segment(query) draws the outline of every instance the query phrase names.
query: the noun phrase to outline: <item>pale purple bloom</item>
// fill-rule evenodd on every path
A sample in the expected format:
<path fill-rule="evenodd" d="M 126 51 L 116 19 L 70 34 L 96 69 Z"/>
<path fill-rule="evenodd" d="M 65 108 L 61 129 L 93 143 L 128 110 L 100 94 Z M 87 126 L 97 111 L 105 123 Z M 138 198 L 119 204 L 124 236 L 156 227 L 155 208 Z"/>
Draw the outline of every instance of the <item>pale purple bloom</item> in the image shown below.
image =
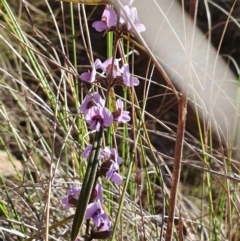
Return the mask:
<path fill-rule="evenodd" d="M 102 63 L 101 68 L 106 74 L 108 77 L 111 73 L 112 70 L 112 75 L 113 79 L 117 77 L 117 76 L 121 76 L 121 72 L 119 66 L 119 60 L 115 59 L 114 58 L 114 62 L 112 58 L 112 57 L 106 60 L 106 61 Z M 112 65 L 113 62 L 113 67 Z"/>
<path fill-rule="evenodd" d="M 127 4 L 126 6 L 125 4 L 124 9 L 127 15 L 131 20 L 134 25 L 139 33 L 145 31 L 146 29 L 144 25 L 140 23 L 140 21 L 137 14 L 137 9 L 134 7 L 130 8 Z M 119 20 L 121 24 L 127 24 L 127 28 L 129 32 L 130 31 L 132 30 L 132 27 L 128 19 L 122 11 L 121 10 L 120 16 L 120 20 Z"/>
<path fill-rule="evenodd" d="M 129 66 L 128 64 L 124 64 L 121 69 L 121 70 L 123 74 L 123 81 L 125 85 L 130 87 L 139 85 L 139 81 L 138 78 L 135 77 L 131 75 L 129 70 Z"/>
<path fill-rule="evenodd" d="M 112 163 L 109 169 L 106 174 L 106 180 L 109 181 L 110 179 L 117 185 L 119 185 L 121 183 L 123 178 L 122 177 L 118 172 L 119 168 L 119 165 L 115 162 L 112 160 L 110 160 Z"/>
<path fill-rule="evenodd" d="M 83 101 L 83 102 L 80 107 L 80 110 L 84 113 L 86 113 L 92 106 L 97 105 L 99 107 L 104 107 L 105 105 L 105 101 L 100 95 L 98 92 L 95 92 L 90 95 L 87 95 Z"/>
<path fill-rule="evenodd" d="M 68 190 L 67 194 L 63 199 L 62 197 L 62 202 L 63 208 L 68 209 L 66 208 L 74 207 L 76 206 L 79 194 L 81 190 L 81 188 L 76 186 L 73 186 L 72 188 Z"/>
<path fill-rule="evenodd" d="M 103 32 L 101 31 L 107 30 L 114 26 L 116 26 L 117 20 L 117 15 L 113 8 L 106 6 L 103 13 L 101 20 L 102 21 L 96 21 L 91 25 L 99 32 Z"/>
<path fill-rule="evenodd" d="M 107 215 L 104 213 L 101 218 L 102 218 L 101 221 L 100 226 L 98 228 L 99 231 L 106 231 L 110 229 L 111 225 L 111 223 Z"/>
<path fill-rule="evenodd" d="M 100 68 L 101 68 L 101 64 L 102 64 L 100 60 L 98 59 L 96 59 L 96 60 L 93 67 L 92 66 L 92 71 L 90 72 L 85 72 L 80 75 L 81 80 L 85 81 L 86 82 L 93 83 L 95 81 L 96 77 L 96 72 L 97 74 L 96 70 Z"/>
<path fill-rule="evenodd" d="M 122 158 L 117 155 L 117 150 L 114 148 L 105 147 L 103 151 L 105 155 L 106 158 L 109 158 L 104 162 L 102 163 L 101 168 L 100 170 L 102 174 L 106 176 L 106 180 L 108 181 L 111 179 L 114 183 L 118 185 L 122 182 L 122 178 L 120 174 L 118 173 L 119 167 L 119 166 L 122 162 Z"/>
<path fill-rule="evenodd" d="M 123 101 L 120 99 L 119 98 L 116 102 L 116 106 L 117 110 L 116 111 L 112 113 L 115 121 L 118 121 L 120 123 L 125 123 L 129 121 L 130 121 L 129 111 L 124 111 L 123 108 Z"/>
<path fill-rule="evenodd" d="M 85 158 L 89 158 L 92 150 L 92 145 L 88 145 L 83 152 L 81 156 Z M 103 152 L 104 151 L 100 150 L 99 157 L 98 158 L 99 160 L 103 158 L 104 156 Z"/>
<path fill-rule="evenodd" d="M 122 158 L 118 156 L 117 152 L 118 151 L 114 148 L 105 147 L 103 151 L 103 154 L 105 158 L 109 158 L 113 160 L 119 165 L 121 164 L 123 160 L 122 159 Z"/>
<path fill-rule="evenodd" d="M 90 123 L 90 129 L 93 130 L 100 131 L 101 126 L 108 127 L 113 123 L 113 118 L 112 114 L 109 109 L 108 109 L 104 107 L 100 107 L 92 106 L 85 114 L 85 118 L 88 123 Z"/>
<path fill-rule="evenodd" d="M 104 217 L 106 217 L 102 215 L 104 215 L 104 211 L 102 207 L 101 206 L 100 200 L 96 200 L 98 201 L 93 203 L 88 204 L 86 211 L 86 213 L 85 218 L 88 219 L 92 218 L 94 222 L 95 227 L 99 227 L 101 223 L 104 223 Z"/>
<path fill-rule="evenodd" d="M 81 190 L 81 188 L 76 186 L 73 186 L 72 188 L 68 190 L 67 194 L 63 199 L 62 197 L 62 202 L 63 208 L 67 209 L 68 208 L 72 207 L 76 207 L 79 198 L 79 194 Z M 103 199 L 102 192 L 102 186 L 100 184 L 96 184 L 93 197 L 95 201 L 96 200 L 101 200 Z"/>
<path fill-rule="evenodd" d="M 96 69 L 101 69 L 103 72 L 104 74 L 105 72 L 108 77 L 111 73 L 112 70 L 112 75 L 113 79 L 117 77 L 117 76 L 121 76 L 121 71 L 119 67 L 119 61 L 118 59 L 114 59 L 114 62 L 112 58 L 112 57 L 108 59 L 102 63 L 98 58 L 96 61 L 98 60 L 98 68 Z M 113 67 L 112 65 L 113 63 Z"/>

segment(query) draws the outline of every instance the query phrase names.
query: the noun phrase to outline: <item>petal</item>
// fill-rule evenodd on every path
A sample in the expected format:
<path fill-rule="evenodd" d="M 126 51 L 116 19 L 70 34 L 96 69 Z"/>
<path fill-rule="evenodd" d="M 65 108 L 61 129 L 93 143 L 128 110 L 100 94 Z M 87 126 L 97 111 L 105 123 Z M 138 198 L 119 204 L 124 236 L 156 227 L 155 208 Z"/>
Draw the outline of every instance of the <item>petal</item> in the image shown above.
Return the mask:
<path fill-rule="evenodd" d="M 145 31 L 146 29 L 145 25 L 141 24 L 142 23 L 137 23 L 136 25 L 135 23 L 136 28 L 139 33 Z"/>
<path fill-rule="evenodd" d="M 112 64 L 112 57 L 103 62 L 102 67 L 103 67 L 103 71 L 106 72 L 108 66 Z"/>
<path fill-rule="evenodd" d="M 125 14 L 124 12 L 120 11 L 120 16 L 119 21 L 122 25 L 123 24 L 127 22 L 127 20 L 126 16 L 130 16 L 131 12 L 129 7 L 130 6 L 126 5 L 124 7 L 125 13 L 126 11 L 126 15 Z"/>
<path fill-rule="evenodd" d="M 113 175 L 111 176 L 111 180 L 117 185 L 121 184 L 121 183 L 123 179 L 121 175 L 118 173 L 117 172 L 113 173 Z"/>
<path fill-rule="evenodd" d="M 88 82 L 90 81 L 91 77 L 91 73 L 87 72 L 85 72 L 80 75 L 81 80 Z"/>
<path fill-rule="evenodd" d="M 102 117 L 103 121 L 103 125 L 106 127 L 110 126 L 113 122 L 113 118 L 112 114 L 109 109 L 108 109 L 104 107 L 105 108 L 100 108 L 100 116 Z"/>
<path fill-rule="evenodd" d="M 123 159 L 121 157 L 117 156 L 117 164 L 120 165 L 122 163 Z M 118 166 L 118 168 L 119 168 L 119 167 Z"/>
<path fill-rule="evenodd" d="M 97 195 L 95 199 L 98 200 L 102 200 L 103 199 L 102 194 L 102 186 L 100 184 L 96 184 L 95 191 L 96 189 Z"/>
<path fill-rule="evenodd" d="M 92 27 L 96 29 L 96 31 L 101 32 L 107 30 L 108 28 L 106 23 L 101 21 L 95 21 L 94 23 L 93 21 Z"/>
<path fill-rule="evenodd" d="M 71 195 L 72 195 L 77 198 L 81 190 L 81 188 L 77 186 L 73 186 L 70 190 L 71 190 Z"/>
<path fill-rule="evenodd" d="M 129 115 L 129 111 L 123 111 L 122 116 L 121 122 L 124 123 L 126 123 L 130 121 L 131 119 L 131 117 Z"/>
<path fill-rule="evenodd" d="M 101 223 L 101 216 L 96 216 L 98 215 L 94 216 L 93 215 L 93 219 L 95 227 L 99 227 Z"/>
<path fill-rule="evenodd" d="M 123 108 L 123 101 L 121 99 L 117 99 L 116 104 L 117 109 L 120 109 L 122 112 Z"/>
<path fill-rule="evenodd" d="M 111 225 L 111 223 L 107 215 L 104 213 L 101 217 L 101 222 L 100 226 L 99 231 L 105 231 L 110 229 Z"/>
<path fill-rule="evenodd" d="M 96 69 L 102 69 L 103 63 L 100 61 L 102 60 L 96 59 L 94 64 Z"/>
<path fill-rule="evenodd" d="M 88 219 L 89 219 L 93 216 L 97 209 L 98 208 L 96 203 L 92 203 L 88 204 L 86 211 L 85 218 Z"/>
<path fill-rule="evenodd" d="M 96 70 L 95 65 L 92 69 L 91 74 L 90 83 L 94 82 L 96 77 Z"/>
<path fill-rule="evenodd" d="M 117 21 L 117 15 L 113 8 L 107 6 L 107 8 L 106 6 L 102 16 L 102 21 L 105 21 L 108 28 L 110 28 L 116 25 Z"/>
<path fill-rule="evenodd" d="M 130 80 L 131 85 L 129 85 L 132 86 L 132 85 L 135 86 L 139 85 L 139 81 L 138 78 L 135 77 L 131 77 Z"/>
<path fill-rule="evenodd" d="M 103 154 L 105 158 L 109 158 L 111 154 L 110 146 L 109 148 L 108 146 L 103 149 Z"/>
<path fill-rule="evenodd" d="M 87 158 L 91 157 L 90 156 L 91 151 L 92 149 L 92 145 L 88 145 L 83 152 L 81 156 Z"/>
<path fill-rule="evenodd" d="M 113 174 L 115 170 L 114 171 L 113 163 L 109 168 L 109 169 L 106 173 L 106 180 L 109 181 L 109 180 Z M 113 162 L 112 159 L 111 161 Z"/>

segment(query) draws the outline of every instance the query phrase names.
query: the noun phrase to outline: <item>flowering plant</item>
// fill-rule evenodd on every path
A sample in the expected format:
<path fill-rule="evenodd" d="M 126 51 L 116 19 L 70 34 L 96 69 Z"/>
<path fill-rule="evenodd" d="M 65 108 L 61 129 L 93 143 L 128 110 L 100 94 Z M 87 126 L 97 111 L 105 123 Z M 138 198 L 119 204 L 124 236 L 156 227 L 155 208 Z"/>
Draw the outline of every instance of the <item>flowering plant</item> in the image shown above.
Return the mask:
<path fill-rule="evenodd" d="M 66 196 L 62 200 L 62 204 L 64 208 L 76 207 L 77 209 L 73 222 L 72 235 L 71 233 L 72 240 L 76 239 L 81 225 L 84 219 L 93 221 L 93 228 L 89 236 L 89 240 L 101 238 L 105 239 L 111 236 L 111 223 L 110 218 L 101 205 L 103 201 L 102 186 L 97 180 L 103 176 L 107 182 L 111 181 L 116 185 L 121 185 L 123 178 L 120 173 L 120 166 L 124 160 L 118 154 L 117 148 L 112 147 L 111 141 L 109 146 L 102 146 L 102 139 L 104 135 L 104 129 L 110 128 L 114 122 L 120 124 L 120 123 L 127 124 L 131 119 L 130 112 L 126 110 L 123 100 L 119 97 L 109 109 L 110 93 L 115 86 L 130 87 L 132 88 L 139 85 L 139 81 L 130 71 L 129 65 L 125 59 L 117 59 L 116 56 L 119 40 L 125 32 L 134 36 L 132 25 L 133 23 L 138 32 L 145 31 L 145 26 L 140 23 L 137 13 L 137 9 L 131 6 L 133 0 L 121 0 L 124 7 L 125 13 L 121 11 L 117 11 L 112 7 L 106 6 L 104 10 L 100 21 L 95 21 L 92 25 L 95 30 L 100 32 L 104 31 L 109 32 L 111 31 L 115 33 L 115 39 L 113 52 L 113 56 L 102 62 L 100 59 L 96 59 L 90 71 L 81 73 L 79 77 L 83 83 L 87 82 L 93 86 L 106 86 L 106 98 L 97 91 L 91 92 L 86 95 L 80 106 L 80 110 L 83 115 L 85 120 L 89 125 L 89 129 L 95 133 L 94 141 L 86 147 L 81 156 L 88 159 L 88 164 L 83 182 L 81 187 L 73 187 L 68 191 Z M 123 60 L 123 64 L 119 63 Z"/>

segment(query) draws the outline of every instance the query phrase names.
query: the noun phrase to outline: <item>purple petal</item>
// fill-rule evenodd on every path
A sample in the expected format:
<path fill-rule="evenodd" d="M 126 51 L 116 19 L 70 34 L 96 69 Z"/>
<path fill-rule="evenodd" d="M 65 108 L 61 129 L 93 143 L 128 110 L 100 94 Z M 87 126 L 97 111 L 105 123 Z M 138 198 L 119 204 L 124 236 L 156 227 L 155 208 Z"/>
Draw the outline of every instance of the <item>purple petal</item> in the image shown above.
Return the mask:
<path fill-rule="evenodd" d="M 68 196 L 67 196 L 63 198 L 62 199 L 62 205 L 64 209 L 67 209 L 71 207 L 70 203 L 68 201 Z"/>
<path fill-rule="evenodd" d="M 146 29 L 145 25 L 144 25 L 140 23 L 136 23 L 135 25 L 137 30 L 139 33 L 145 31 Z"/>
<path fill-rule="evenodd" d="M 94 64 L 96 69 L 103 69 L 103 63 L 100 61 L 102 60 L 96 59 Z"/>
<path fill-rule="evenodd" d="M 106 146 L 108 147 L 106 147 L 103 149 L 104 155 L 105 158 L 109 158 L 111 154 L 111 150 L 110 147 Z"/>
<path fill-rule="evenodd" d="M 100 227 L 99 226 L 101 222 L 101 217 L 104 213 L 104 210 L 102 209 L 100 201 L 99 200 L 95 203 L 92 203 L 88 205 L 86 211 L 85 218 L 88 219 L 92 218 L 94 222 L 96 227 Z"/>
<path fill-rule="evenodd" d="M 117 171 L 118 171 L 119 167 L 118 164 L 113 161 L 112 160 L 112 164 L 106 174 L 106 179 L 108 182 L 110 178 L 111 180 L 112 175 Z"/>
<path fill-rule="evenodd" d="M 95 200 L 102 200 L 103 199 L 102 192 L 102 186 L 100 184 L 96 184 L 95 191 L 96 189 L 97 195 L 95 198 Z"/>
<path fill-rule="evenodd" d="M 85 117 L 86 121 L 90 123 L 90 129 L 92 130 L 96 129 L 96 131 L 99 131 L 101 126 L 103 125 L 106 127 L 110 126 L 113 122 L 113 117 L 110 111 L 105 107 L 99 107 L 93 106 L 85 113 Z"/>
<path fill-rule="evenodd" d="M 131 12 L 129 6 L 125 5 L 124 7 L 125 13 L 126 11 L 126 15 L 124 12 L 120 11 L 120 15 L 119 22 L 122 24 L 127 23 L 125 22 L 129 22 L 128 21 L 126 17 L 127 14 L 127 17 L 128 15 L 129 17 Z"/>
<path fill-rule="evenodd" d="M 116 26 L 117 20 L 117 15 L 113 8 L 106 6 L 103 13 L 101 21 L 102 20 L 104 22 L 106 22 L 108 28 L 110 28 L 114 26 Z"/>
<path fill-rule="evenodd" d="M 118 111 L 117 110 L 118 115 L 115 116 L 114 120 L 118 121 L 119 123 L 123 122 L 121 123 L 125 123 L 131 120 L 130 116 L 129 115 L 129 111 L 124 111 L 123 108 L 123 101 L 120 99 L 119 98 L 116 102 L 116 107 Z"/>
<path fill-rule="evenodd" d="M 115 160 L 118 165 L 120 165 L 122 162 L 123 161 L 121 157 L 117 156 L 118 157 L 114 159 L 117 159 Z"/>
<path fill-rule="evenodd" d="M 86 211 L 85 217 L 86 219 L 90 219 L 92 217 L 96 210 L 96 203 L 91 203 L 89 204 L 88 205 Z"/>
<path fill-rule="evenodd" d="M 104 31 L 108 29 L 106 22 L 99 21 L 95 21 L 94 23 L 93 21 L 92 27 L 96 29 L 96 31 L 100 32 Z"/>
<path fill-rule="evenodd" d="M 126 64 L 122 66 L 121 70 L 123 73 L 123 81 L 125 85 L 130 87 L 135 86 L 137 86 L 139 84 L 139 80 L 135 77 L 133 77 L 130 75 L 129 66 L 130 65 Z"/>
<path fill-rule="evenodd" d="M 105 231 L 110 229 L 111 225 L 111 223 L 107 215 L 105 213 L 101 216 L 102 220 L 101 218 L 101 222 L 100 226 L 99 231 Z"/>
<path fill-rule="evenodd" d="M 63 208 L 65 208 L 66 209 L 74 206 L 72 202 L 71 204 L 69 201 L 69 197 L 70 199 L 71 197 L 75 199 L 78 199 L 78 196 L 81 190 L 81 188 L 77 186 L 73 186 L 72 188 L 68 190 L 67 194 L 63 199 L 62 197 L 62 202 Z"/>
<path fill-rule="evenodd" d="M 123 101 L 121 99 L 117 99 L 116 104 L 117 109 L 119 109 L 123 110 Z"/>
<path fill-rule="evenodd" d="M 100 107 L 104 107 L 105 105 L 105 101 L 100 95 L 98 92 L 95 92 L 90 95 L 92 96 L 87 95 L 84 100 L 80 107 L 80 110 L 84 113 L 86 113 L 90 107 L 91 107 L 96 104 L 96 105 Z"/>
<path fill-rule="evenodd" d="M 112 57 L 108 59 L 102 64 L 103 69 L 102 70 L 108 75 L 110 75 L 110 71 L 112 71 L 113 80 L 115 77 L 116 79 L 116 77 L 121 75 L 121 72 L 119 68 L 119 60 L 115 59 L 114 58 L 114 62 L 112 58 Z M 113 62 L 113 66 L 112 68 L 112 64 Z"/>
<path fill-rule="evenodd" d="M 116 172 L 112 174 L 111 179 L 116 185 L 122 184 L 121 183 L 123 179 L 121 175 L 118 173 Z"/>
<path fill-rule="evenodd" d="M 113 122 L 113 118 L 112 114 L 109 109 L 108 109 L 104 107 L 105 108 L 100 108 L 100 112 L 103 119 L 103 125 L 106 127 L 110 126 Z"/>
<path fill-rule="evenodd" d="M 85 158 L 89 158 L 91 153 L 92 147 L 92 145 L 88 145 L 83 152 L 81 156 Z"/>
<path fill-rule="evenodd" d="M 90 81 L 91 77 L 91 73 L 87 72 L 85 72 L 80 75 L 81 80 L 88 82 Z"/>

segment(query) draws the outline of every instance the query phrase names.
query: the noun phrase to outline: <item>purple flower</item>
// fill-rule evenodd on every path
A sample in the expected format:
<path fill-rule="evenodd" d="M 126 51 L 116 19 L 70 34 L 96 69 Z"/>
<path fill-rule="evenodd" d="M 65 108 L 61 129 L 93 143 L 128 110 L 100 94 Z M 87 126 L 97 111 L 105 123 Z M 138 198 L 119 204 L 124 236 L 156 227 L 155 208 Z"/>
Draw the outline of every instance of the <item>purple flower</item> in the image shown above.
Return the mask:
<path fill-rule="evenodd" d="M 92 145 L 88 145 L 83 152 L 81 156 L 85 158 L 89 158 L 92 150 Z M 103 158 L 104 156 L 104 154 L 102 150 L 100 150 L 99 157 L 98 158 L 99 160 Z"/>
<path fill-rule="evenodd" d="M 67 194 L 63 199 L 62 197 L 62 202 L 63 208 L 67 209 L 68 208 L 72 207 L 76 207 L 77 205 L 78 200 L 80 191 L 81 191 L 81 188 L 76 186 L 73 186 L 72 188 L 68 190 Z M 95 201 L 96 200 L 102 200 L 102 186 L 100 184 L 96 184 L 93 197 Z"/>
<path fill-rule="evenodd" d="M 110 160 L 112 164 L 111 165 L 109 168 L 109 169 L 106 174 L 106 180 L 109 181 L 110 179 L 117 185 L 121 184 L 123 178 L 122 177 L 118 172 L 119 168 L 119 165 L 112 160 Z"/>
<path fill-rule="evenodd" d="M 86 211 L 86 213 L 85 218 L 88 219 L 92 218 L 94 222 L 95 227 L 99 228 L 98 227 L 103 223 L 106 221 L 103 219 L 107 218 L 104 216 L 104 211 L 101 206 L 100 200 L 97 200 L 97 202 L 88 204 Z"/>
<path fill-rule="evenodd" d="M 102 21 L 96 21 L 91 25 L 99 32 L 103 32 L 101 31 L 107 30 L 114 26 L 116 26 L 117 20 L 117 15 L 113 8 L 106 6 L 103 13 L 101 20 Z"/>
<path fill-rule="evenodd" d="M 124 111 L 123 108 L 123 101 L 120 99 L 119 98 L 116 102 L 117 111 L 113 112 L 112 114 L 114 118 L 114 120 L 119 122 L 119 123 L 123 122 L 121 123 L 125 123 L 129 121 L 130 121 L 129 111 Z"/>
<path fill-rule="evenodd" d="M 117 152 L 118 151 L 114 148 L 105 147 L 103 151 L 103 154 L 105 158 L 111 159 L 114 160 L 119 166 L 122 162 L 122 158 L 118 156 Z"/>
<path fill-rule="evenodd" d="M 85 118 L 88 123 L 90 123 L 90 129 L 92 130 L 96 129 L 96 131 L 100 131 L 100 127 L 103 126 L 107 127 L 111 125 L 113 122 L 113 117 L 109 109 L 108 109 L 104 107 L 100 107 L 92 106 L 85 114 Z"/>
<path fill-rule="evenodd" d="M 100 95 L 98 92 L 96 92 L 92 93 L 89 97 L 89 95 L 86 96 L 83 102 L 80 107 L 80 110 L 84 113 L 85 113 L 93 106 L 97 105 L 99 107 L 104 107 L 105 105 L 105 101 Z"/>
<path fill-rule="evenodd" d="M 111 223 L 107 215 L 104 213 L 101 217 L 101 222 L 99 227 L 98 228 L 99 231 L 106 231 L 110 229 L 111 225 Z"/>
<path fill-rule="evenodd" d="M 106 74 L 108 77 L 111 73 L 112 70 L 112 75 L 113 79 L 117 77 L 117 76 L 121 76 L 121 70 L 119 68 L 119 60 L 115 59 L 114 58 L 114 62 L 112 58 L 112 57 L 106 60 L 106 61 L 102 63 L 101 68 Z M 113 67 L 112 65 L 113 62 Z"/>
<path fill-rule="evenodd" d="M 129 65 L 128 64 L 124 64 L 121 69 L 121 70 L 123 74 L 123 81 L 125 85 L 130 87 L 139 85 L 139 81 L 138 78 L 131 76 L 129 69 Z"/>
<path fill-rule="evenodd" d="M 63 208 L 67 209 L 68 208 L 72 207 L 76 207 L 78 199 L 79 194 L 81 190 L 81 188 L 76 186 L 73 186 L 72 188 L 68 190 L 67 194 L 63 199 L 62 197 L 62 202 Z"/>
<path fill-rule="evenodd" d="M 81 80 L 85 81 L 86 82 L 93 83 L 95 81 L 96 77 L 96 72 L 97 74 L 96 70 L 100 68 L 101 68 L 101 64 L 102 64 L 100 60 L 98 59 L 96 59 L 96 60 L 93 67 L 92 66 L 92 71 L 90 72 L 85 72 L 80 75 Z"/>
<path fill-rule="evenodd" d="M 106 176 L 106 180 L 109 181 L 110 179 L 117 185 L 119 185 L 122 181 L 123 178 L 121 176 L 118 172 L 119 168 L 119 166 L 122 162 L 122 158 L 117 155 L 117 150 L 114 148 L 112 148 L 106 147 L 103 151 L 105 155 L 108 159 L 104 162 L 102 164 L 100 170 L 101 173 Z"/>
<path fill-rule="evenodd" d="M 129 17 L 139 33 L 145 31 L 146 29 L 144 25 L 140 23 L 140 21 L 137 14 L 137 9 L 134 7 L 131 8 L 127 5 L 125 5 L 124 8 L 126 13 Z M 121 12 L 120 15 L 120 20 L 119 20 L 121 24 L 127 24 L 127 30 L 130 31 L 132 30 L 132 27 L 128 20 L 128 19 L 125 15 L 125 13 Z"/>

